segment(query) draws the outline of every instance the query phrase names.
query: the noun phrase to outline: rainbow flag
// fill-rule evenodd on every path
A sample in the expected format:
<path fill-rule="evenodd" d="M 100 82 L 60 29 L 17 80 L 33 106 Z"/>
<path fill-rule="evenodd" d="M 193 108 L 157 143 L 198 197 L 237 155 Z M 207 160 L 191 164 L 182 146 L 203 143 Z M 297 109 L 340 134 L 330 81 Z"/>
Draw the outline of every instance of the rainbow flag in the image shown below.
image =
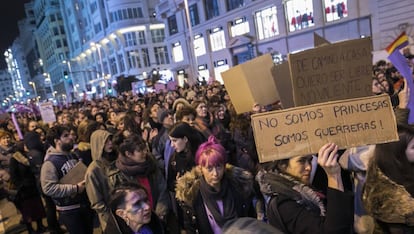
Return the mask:
<path fill-rule="evenodd" d="M 395 67 L 401 74 L 406 80 L 410 91 L 409 97 L 408 108 L 411 110 L 409 116 L 408 121 L 409 125 L 414 123 L 414 88 L 413 77 L 411 69 L 408 64 L 407 60 L 399 50 L 403 48 L 408 45 L 408 37 L 404 31 L 386 48 L 387 53 L 389 54 L 388 59 Z"/>
<path fill-rule="evenodd" d="M 407 46 L 408 46 L 408 37 L 405 32 L 403 32 L 386 48 L 386 52 L 387 50 L 388 54 L 390 54 L 397 50 L 399 50 Z"/>

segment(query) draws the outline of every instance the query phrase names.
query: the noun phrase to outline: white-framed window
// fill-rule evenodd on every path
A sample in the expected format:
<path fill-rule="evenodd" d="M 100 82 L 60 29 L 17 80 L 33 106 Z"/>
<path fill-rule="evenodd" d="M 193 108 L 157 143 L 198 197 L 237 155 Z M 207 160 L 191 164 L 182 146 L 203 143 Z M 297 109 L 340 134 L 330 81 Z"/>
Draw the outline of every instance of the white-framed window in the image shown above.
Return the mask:
<path fill-rule="evenodd" d="M 240 18 L 235 20 L 231 22 L 231 26 L 230 30 L 231 32 L 231 36 L 234 37 L 246 34 L 250 32 L 250 29 L 249 24 L 245 17 L 244 18 Z"/>
<path fill-rule="evenodd" d="M 202 35 L 200 34 L 199 34 L 194 37 L 194 52 L 196 57 L 206 54 L 206 48 L 204 39 Z"/>
<path fill-rule="evenodd" d="M 326 22 L 330 22 L 332 21 L 339 20 L 348 16 L 348 9 L 347 0 L 323 0 L 324 6 L 325 18 Z"/>
<path fill-rule="evenodd" d="M 220 27 L 210 30 L 210 38 L 211 50 L 213 51 L 217 51 L 225 48 L 226 47 L 225 36 L 223 29 Z"/>
<path fill-rule="evenodd" d="M 286 0 L 285 3 L 285 12 L 286 14 L 289 31 L 292 32 L 314 26 L 313 13 L 313 0 Z"/>
<path fill-rule="evenodd" d="M 277 11 L 276 6 L 274 6 L 255 12 L 255 19 L 257 27 L 258 35 L 259 40 L 267 39 L 268 38 L 273 37 L 279 34 L 278 24 L 277 17 Z"/>
<path fill-rule="evenodd" d="M 180 42 L 177 42 L 172 45 L 172 51 L 174 62 L 180 62 L 184 60 L 183 52 L 182 47 Z"/>
<path fill-rule="evenodd" d="M 135 46 L 137 45 L 137 41 L 136 34 L 135 32 L 127 32 L 129 33 L 124 33 L 125 40 L 126 44 L 126 46 Z"/>
<path fill-rule="evenodd" d="M 139 52 L 138 50 L 134 50 L 132 51 L 128 51 L 128 60 L 130 68 L 142 68 Z"/>

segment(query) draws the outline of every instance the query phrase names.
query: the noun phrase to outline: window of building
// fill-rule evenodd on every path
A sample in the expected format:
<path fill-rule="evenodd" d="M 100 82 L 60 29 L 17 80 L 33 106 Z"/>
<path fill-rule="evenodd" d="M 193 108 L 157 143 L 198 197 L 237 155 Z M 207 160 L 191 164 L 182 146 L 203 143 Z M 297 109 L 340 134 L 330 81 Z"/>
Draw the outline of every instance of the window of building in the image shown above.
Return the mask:
<path fill-rule="evenodd" d="M 148 67 L 150 66 L 150 62 L 148 50 L 147 48 L 142 48 L 141 51 L 142 63 L 144 67 Z"/>
<path fill-rule="evenodd" d="M 167 48 L 166 46 L 161 46 L 163 47 L 154 47 L 154 52 L 155 58 L 157 65 L 165 64 L 169 64 L 169 58 Z"/>
<path fill-rule="evenodd" d="M 272 37 L 273 37 L 279 34 L 277 17 L 277 13 L 276 6 L 273 6 L 262 10 L 255 13 L 255 18 L 257 30 L 257 32 L 259 40 L 266 39 Z"/>
<path fill-rule="evenodd" d="M 194 5 L 189 6 L 189 13 L 191 24 L 191 26 L 194 26 L 199 24 L 200 23 L 198 11 L 197 4 L 192 4 Z"/>
<path fill-rule="evenodd" d="M 96 34 L 100 32 L 101 30 L 102 32 L 102 27 L 100 23 L 98 21 L 98 23 L 94 25 L 94 31 Z"/>
<path fill-rule="evenodd" d="M 250 32 L 249 24 L 246 19 L 247 18 L 240 18 L 231 22 L 231 26 L 230 30 L 231 32 L 231 36 L 234 37 L 241 35 L 246 34 Z"/>
<path fill-rule="evenodd" d="M 180 43 L 181 42 L 177 42 L 172 45 L 172 53 L 174 62 L 180 62 L 184 60 L 183 52 L 182 47 Z"/>
<path fill-rule="evenodd" d="M 59 29 L 57 27 L 53 27 L 53 31 L 54 35 L 55 36 L 59 35 Z"/>
<path fill-rule="evenodd" d="M 155 43 L 160 43 L 164 42 L 165 38 L 165 36 L 164 29 L 152 29 L 151 32 L 152 42 Z"/>
<path fill-rule="evenodd" d="M 140 45 L 144 45 L 146 44 L 145 31 L 140 31 L 136 32 L 137 34 L 138 41 Z"/>
<path fill-rule="evenodd" d="M 168 16 L 168 21 L 169 35 L 172 35 L 178 33 L 178 29 L 176 17 L 177 16 L 173 15 L 169 17 Z"/>
<path fill-rule="evenodd" d="M 60 40 L 56 40 L 55 43 L 56 44 L 56 48 L 61 48 L 62 46 L 62 44 Z"/>
<path fill-rule="evenodd" d="M 112 57 L 113 58 L 109 58 L 109 61 L 111 74 L 117 74 L 118 72 L 116 61 L 116 59 Z"/>
<path fill-rule="evenodd" d="M 126 46 L 128 47 L 131 46 L 136 46 L 137 44 L 137 40 L 135 32 L 129 32 L 124 34 Z"/>
<path fill-rule="evenodd" d="M 144 17 L 143 14 L 142 8 L 137 8 L 138 16 L 139 18 L 143 18 Z"/>
<path fill-rule="evenodd" d="M 287 19 L 286 19 L 289 26 L 289 31 L 292 32 L 303 29 L 309 27 L 314 26 L 313 15 L 313 0 L 288 0 L 286 1 L 285 2 L 285 10 Z"/>
<path fill-rule="evenodd" d="M 97 9 L 98 8 L 97 3 L 95 0 L 94 3 L 93 1 L 90 5 L 90 9 L 92 15 Z"/>
<path fill-rule="evenodd" d="M 136 50 L 132 51 L 128 51 L 128 57 L 129 67 L 132 68 L 142 68 L 139 52 Z"/>
<path fill-rule="evenodd" d="M 348 16 L 348 11 L 347 6 L 348 8 L 347 1 L 348 0 L 324 0 L 325 18 L 326 22 L 329 22 L 341 19 Z"/>
<path fill-rule="evenodd" d="M 195 56 L 200 56 L 206 54 L 206 48 L 204 39 L 202 35 L 201 34 L 194 36 L 194 48 Z"/>
<path fill-rule="evenodd" d="M 65 34 L 64 26 L 62 25 L 60 25 L 59 29 L 60 27 L 60 34 Z"/>
<path fill-rule="evenodd" d="M 237 8 L 244 6 L 245 2 L 244 0 L 226 0 L 226 3 L 227 11 L 230 11 Z"/>
<path fill-rule="evenodd" d="M 205 0 L 203 1 L 205 8 L 204 6 L 205 12 L 205 13 L 207 20 L 212 19 L 214 17 L 219 16 L 219 7 L 218 0 Z"/>
<path fill-rule="evenodd" d="M 53 14 L 51 14 L 50 17 L 50 22 L 55 22 L 56 20 L 56 16 Z"/>
<path fill-rule="evenodd" d="M 125 65 L 123 61 L 123 55 L 121 54 L 117 54 L 117 58 L 119 62 L 119 66 L 120 72 L 124 72 L 125 70 Z"/>
<path fill-rule="evenodd" d="M 210 30 L 210 38 L 211 50 L 213 51 L 217 51 L 225 48 L 226 47 L 225 36 L 223 29 L 220 27 Z"/>

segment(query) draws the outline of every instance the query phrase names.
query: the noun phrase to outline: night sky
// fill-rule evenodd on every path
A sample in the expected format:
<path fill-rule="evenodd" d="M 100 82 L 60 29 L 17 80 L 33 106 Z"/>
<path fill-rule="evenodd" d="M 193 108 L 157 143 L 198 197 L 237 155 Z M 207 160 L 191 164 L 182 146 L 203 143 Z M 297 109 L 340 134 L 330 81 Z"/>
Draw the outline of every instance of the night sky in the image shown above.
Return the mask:
<path fill-rule="evenodd" d="M 4 5 L 0 10 L 0 69 L 4 69 L 7 68 L 4 57 L 4 51 L 8 49 L 12 44 L 14 40 L 18 35 L 17 21 L 25 17 L 24 8 L 24 4 L 31 1 L 29 0 L 15 0 L 11 1 L 7 1 L 7 5 Z"/>

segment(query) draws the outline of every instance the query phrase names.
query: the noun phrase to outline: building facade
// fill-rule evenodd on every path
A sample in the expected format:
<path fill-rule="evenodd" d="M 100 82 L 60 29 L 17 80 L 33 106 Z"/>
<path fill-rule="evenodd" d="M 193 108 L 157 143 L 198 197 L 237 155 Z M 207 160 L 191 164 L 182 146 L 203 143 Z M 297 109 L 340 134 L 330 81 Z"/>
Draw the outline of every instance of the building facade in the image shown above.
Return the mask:
<path fill-rule="evenodd" d="M 16 43 L 22 48 L 12 50 L 10 60 L 11 74 L 22 76 L 21 90 L 30 90 L 32 94 L 36 90 L 41 99 L 51 98 L 62 101 L 81 100 L 85 94 L 91 97 L 113 94 L 121 79 L 138 79 L 137 85 L 144 85 L 143 79 L 156 75 L 168 80 L 175 78 L 181 86 L 186 80 L 193 84 L 203 79 L 215 79 L 221 81 L 221 72 L 263 54 L 270 53 L 273 57 L 275 63 L 285 60 L 288 54 L 314 47 L 314 34 L 321 36 L 331 42 L 335 42 L 364 37 L 372 37 L 373 45 L 373 62 L 387 57 L 384 48 L 402 32 L 406 30 L 412 46 L 414 36 L 413 23 L 409 20 L 414 14 L 414 4 L 409 0 L 401 0 L 397 2 L 390 0 L 219 0 L 111 0 L 105 1 L 93 0 L 34 0 L 26 5 L 26 18 L 19 23 L 20 35 Z M 26 59 L 26 63 L 17 64 L 20 71 L 14 71 L 16 58 Z"/>
<path fill-rule="evenodd" d="M 2 101 L 1 106 L 4 108 L 6 108 L 10 106 L 16 99 L 14 95 L 14 91 L 12 79 L 10 73 L 6 70 L 0 70 L 0 98 Z"/>
<path fill-rule="evenodd" d="M 85 94 L 95 96 L 113 93 L 119 79 L 144 79 L 149 77 L 154 71 L 167 77 L 172 75 L 168 71 L 170 61 L 167 48 L 164 43 L 165 39 L 164 24 L 155 18 L 155 7 L 158 1 L 130 0 L 84 1 L 72 1 L 66 0 L 61 2 L 61 10 L 67 33 L 70 52 L 67 58 L 70 70 L 68 73 L 72 78 L 74 86 L 77 90 L 77 97 Z"/>
<path fill-rule="evenodd" d="M 288 53 L 293 53 L 314 47 L 313 35 L 315 33 L 333 43 L 335 42 L 366 37 L 372 37 L 374 46 L 374 60 L 385 58 L 381 51 L 405 28 L 412 27 L 408 20 L 413 14 L 414 6 L 409 0 L 401 0 L 395 7 L 393 1 L 361 0 L 265 0 L 162 0 L 157 7 L 158 17 L 165 22 L 167 34 L 166 43 L 169 52 L 172 56 L 172 68 L 180 79 L 193 76 L 192 80 L 207 77 L 221 81 L 221 72 L 262 54 L 271 53 L 276 63 L 284 59 Z M 409 36 L 413 38 L 414 32 L 410 32 Z M 403 17 L 397 15 L 404 12 Z"/>

